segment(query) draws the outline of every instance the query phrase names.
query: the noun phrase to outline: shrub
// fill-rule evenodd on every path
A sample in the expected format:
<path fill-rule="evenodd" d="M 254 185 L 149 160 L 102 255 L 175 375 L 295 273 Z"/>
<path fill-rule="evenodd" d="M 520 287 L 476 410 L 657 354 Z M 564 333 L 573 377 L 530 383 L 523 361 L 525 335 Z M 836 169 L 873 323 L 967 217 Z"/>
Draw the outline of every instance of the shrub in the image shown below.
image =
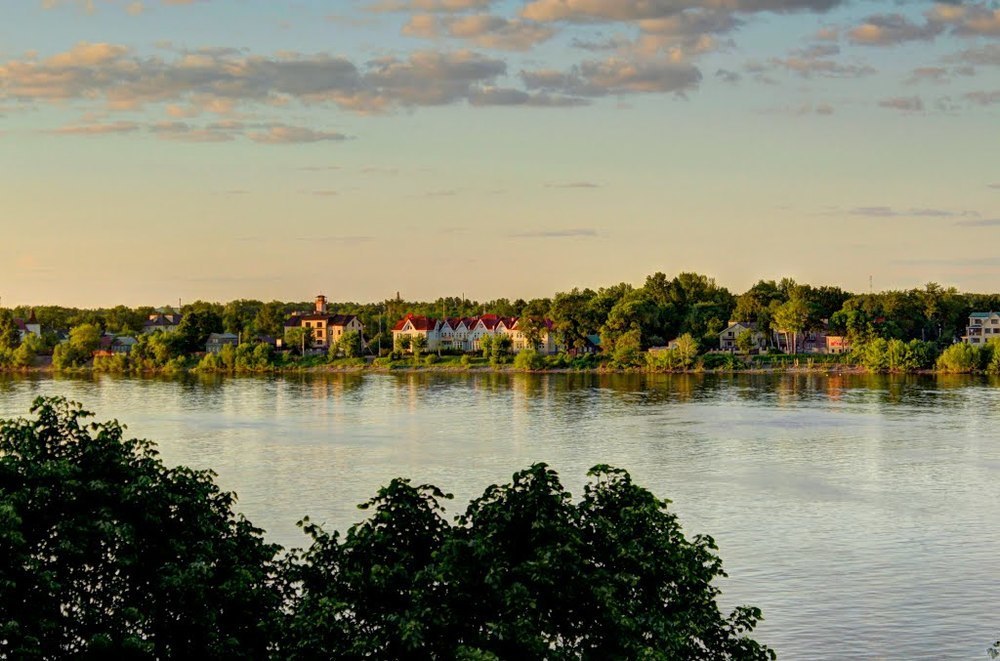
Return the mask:
<path fill-rule="evenodd" d="M 433 365 L 439 362 L 439 357 L 435 354 L 428 354 L 424 359 L 424 363 L 429 366 Z"/>
<path fill-rule="evenodd" d="M 515 355 L 513 364 L 515 369 L 524 370 L 535 370 L 542 369 L 545 365 L 545 360 L 535 349 L 525 349 Z"/>
<path fill-rule="evenodd" d="M 939 357 L 936 364 L 937 370 L 948 373 L 963 373 L 970 372 L 983 367 L 981 363 L 982 353 L 978 347 L 964 343 L 957 343 L 946 348 Z"/>

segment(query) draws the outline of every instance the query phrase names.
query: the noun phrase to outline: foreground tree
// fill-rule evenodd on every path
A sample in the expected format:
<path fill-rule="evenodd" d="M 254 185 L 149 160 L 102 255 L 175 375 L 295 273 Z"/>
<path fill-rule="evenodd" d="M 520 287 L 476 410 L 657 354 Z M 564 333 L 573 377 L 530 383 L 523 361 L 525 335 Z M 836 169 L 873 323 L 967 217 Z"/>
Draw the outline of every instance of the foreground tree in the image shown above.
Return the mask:
<path fill-rule="evenodd" d="M 369 520 L 350 529 L 343 541 L 306 522 L 314 545 L 291 563 L 299 594 L 283 651 L 291 658 L 324 658 L 338 654 L 351 658 L 578 659 L 772 659 L 773 652 L 748 637 L 762 615 L 756 608 L 740 607 L 727 617 L 718 610 L 713 579 L 725 575 L 711 537 L 685 538 L 667 503 L 632 483 L 627 472 L 603 466 L 594 467 L 583 501 L 575 505 L 554 472 L 542 463 L 515 474 L 510 484 L 490 486 L 451 527 L 444 519 L 439 500 L 448 496 L 430 485 L 415 487 L 396 479 L 367 505 L 376 509 Z"/>
<path fill-rule="evenodd" d="M 123 438 L 123 427 L 116 422 L 87 424 L 88 413 L 64 399 L 37 399 L 32 408 L 36 418 L 0 421 L 0 658 L 264 658 L 275 635 L 280 596 L 272 566 L 278 547 L 263 543 L 260 530 L 232 512 L 235 495 L 219 491 L 210 472 L 164 466 L 150 442 Z"/>

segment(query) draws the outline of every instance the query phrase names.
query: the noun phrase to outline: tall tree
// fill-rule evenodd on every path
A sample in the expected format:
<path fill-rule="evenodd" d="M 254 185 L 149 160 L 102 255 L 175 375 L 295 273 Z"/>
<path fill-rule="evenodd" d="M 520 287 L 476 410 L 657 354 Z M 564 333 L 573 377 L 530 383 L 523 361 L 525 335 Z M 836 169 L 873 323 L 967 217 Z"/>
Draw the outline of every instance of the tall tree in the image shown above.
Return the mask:
<path fill-rule="evenodd" d="M 20 331 L 14 319 L 13 313 L 8 309 L 0 309 L 0 349 L 14 349 L 20 344 Z"/>

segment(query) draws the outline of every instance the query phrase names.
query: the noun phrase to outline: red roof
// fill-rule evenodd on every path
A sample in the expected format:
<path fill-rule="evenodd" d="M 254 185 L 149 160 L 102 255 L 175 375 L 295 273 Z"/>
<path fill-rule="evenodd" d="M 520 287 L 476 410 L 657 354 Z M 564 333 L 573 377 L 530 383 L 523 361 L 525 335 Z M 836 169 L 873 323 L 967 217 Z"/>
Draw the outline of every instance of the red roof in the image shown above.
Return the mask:
<path fill-rule="evenodd" d="M 401 331 L 408 321 L 409 321 L 414 330 L 421 331 L 433 331 L 437 326 L 437 320 L 433 318 L 429 318 L 424 316 L 416 316 L 408 313 L 403 319 L 396 323 L 392 330 L 395 331 Z"/>
<path fill-rule="evenodd" d="M 512 330 L 516 328 L 519 317 L 503 317 L 493 314 L 485 314 L 477 317 L 457 318 L 449 318 L 439 321 L 433 318 L 408 314 L 394 325 L 392 331 L 401 331 L 409 320 L 414 330 L 421 331 L 430 331 L 435 329 L 439 323 L 455 331 L 461 323 L 471 330 L 481 321 L 487 329 L 493 331 L 502 322 L 507 329 Z M 545 318 L 542 322 L 546 329 L 553 329 L 553 322 Z"/>

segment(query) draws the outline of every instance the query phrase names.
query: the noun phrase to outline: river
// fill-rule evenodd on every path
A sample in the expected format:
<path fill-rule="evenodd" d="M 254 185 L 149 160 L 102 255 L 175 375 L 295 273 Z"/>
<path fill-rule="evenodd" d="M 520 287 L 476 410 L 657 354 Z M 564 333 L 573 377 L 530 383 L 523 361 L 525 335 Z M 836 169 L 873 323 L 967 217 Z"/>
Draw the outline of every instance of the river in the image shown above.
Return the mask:
<path fill-rule="evenodd" d="M 1000 636 L 1000 382 L 968 377 L 891 377 L 813 374 L 742 375 L 412 374 L 341 374 L 248 378 L 198 377 L 147 379 L 119 377 L 0 376 L 0 417 L 24 416 L 36 395 L 62 395 L 81 402 L 100 419 L 118 418 L 132 435 L 156 440 L 165 462 L 215 470 L 221 487 L 239 494 L 238 509 L 285 547 L 306 543 L 295 522 L 305 515 L 342 530 L 364 516 L 355 506 L 396 475 L 434 484 L 456 495 L 447 508 L 454 515 L 491 483 L 509 480 L 514 471 L 541 460 L 558 470 L 565 486 L 578 496 L 590 466 L 603 462 L 630 470 L 635 481 L 672 502 L 688 537 L 701 532 L 714 536 L 729 577 L 721 582 L 723 607 L 744 603 L 760 606 L 766 616 L 754 635 L 787 659 L 986 659 L 986 647 Z"/>

